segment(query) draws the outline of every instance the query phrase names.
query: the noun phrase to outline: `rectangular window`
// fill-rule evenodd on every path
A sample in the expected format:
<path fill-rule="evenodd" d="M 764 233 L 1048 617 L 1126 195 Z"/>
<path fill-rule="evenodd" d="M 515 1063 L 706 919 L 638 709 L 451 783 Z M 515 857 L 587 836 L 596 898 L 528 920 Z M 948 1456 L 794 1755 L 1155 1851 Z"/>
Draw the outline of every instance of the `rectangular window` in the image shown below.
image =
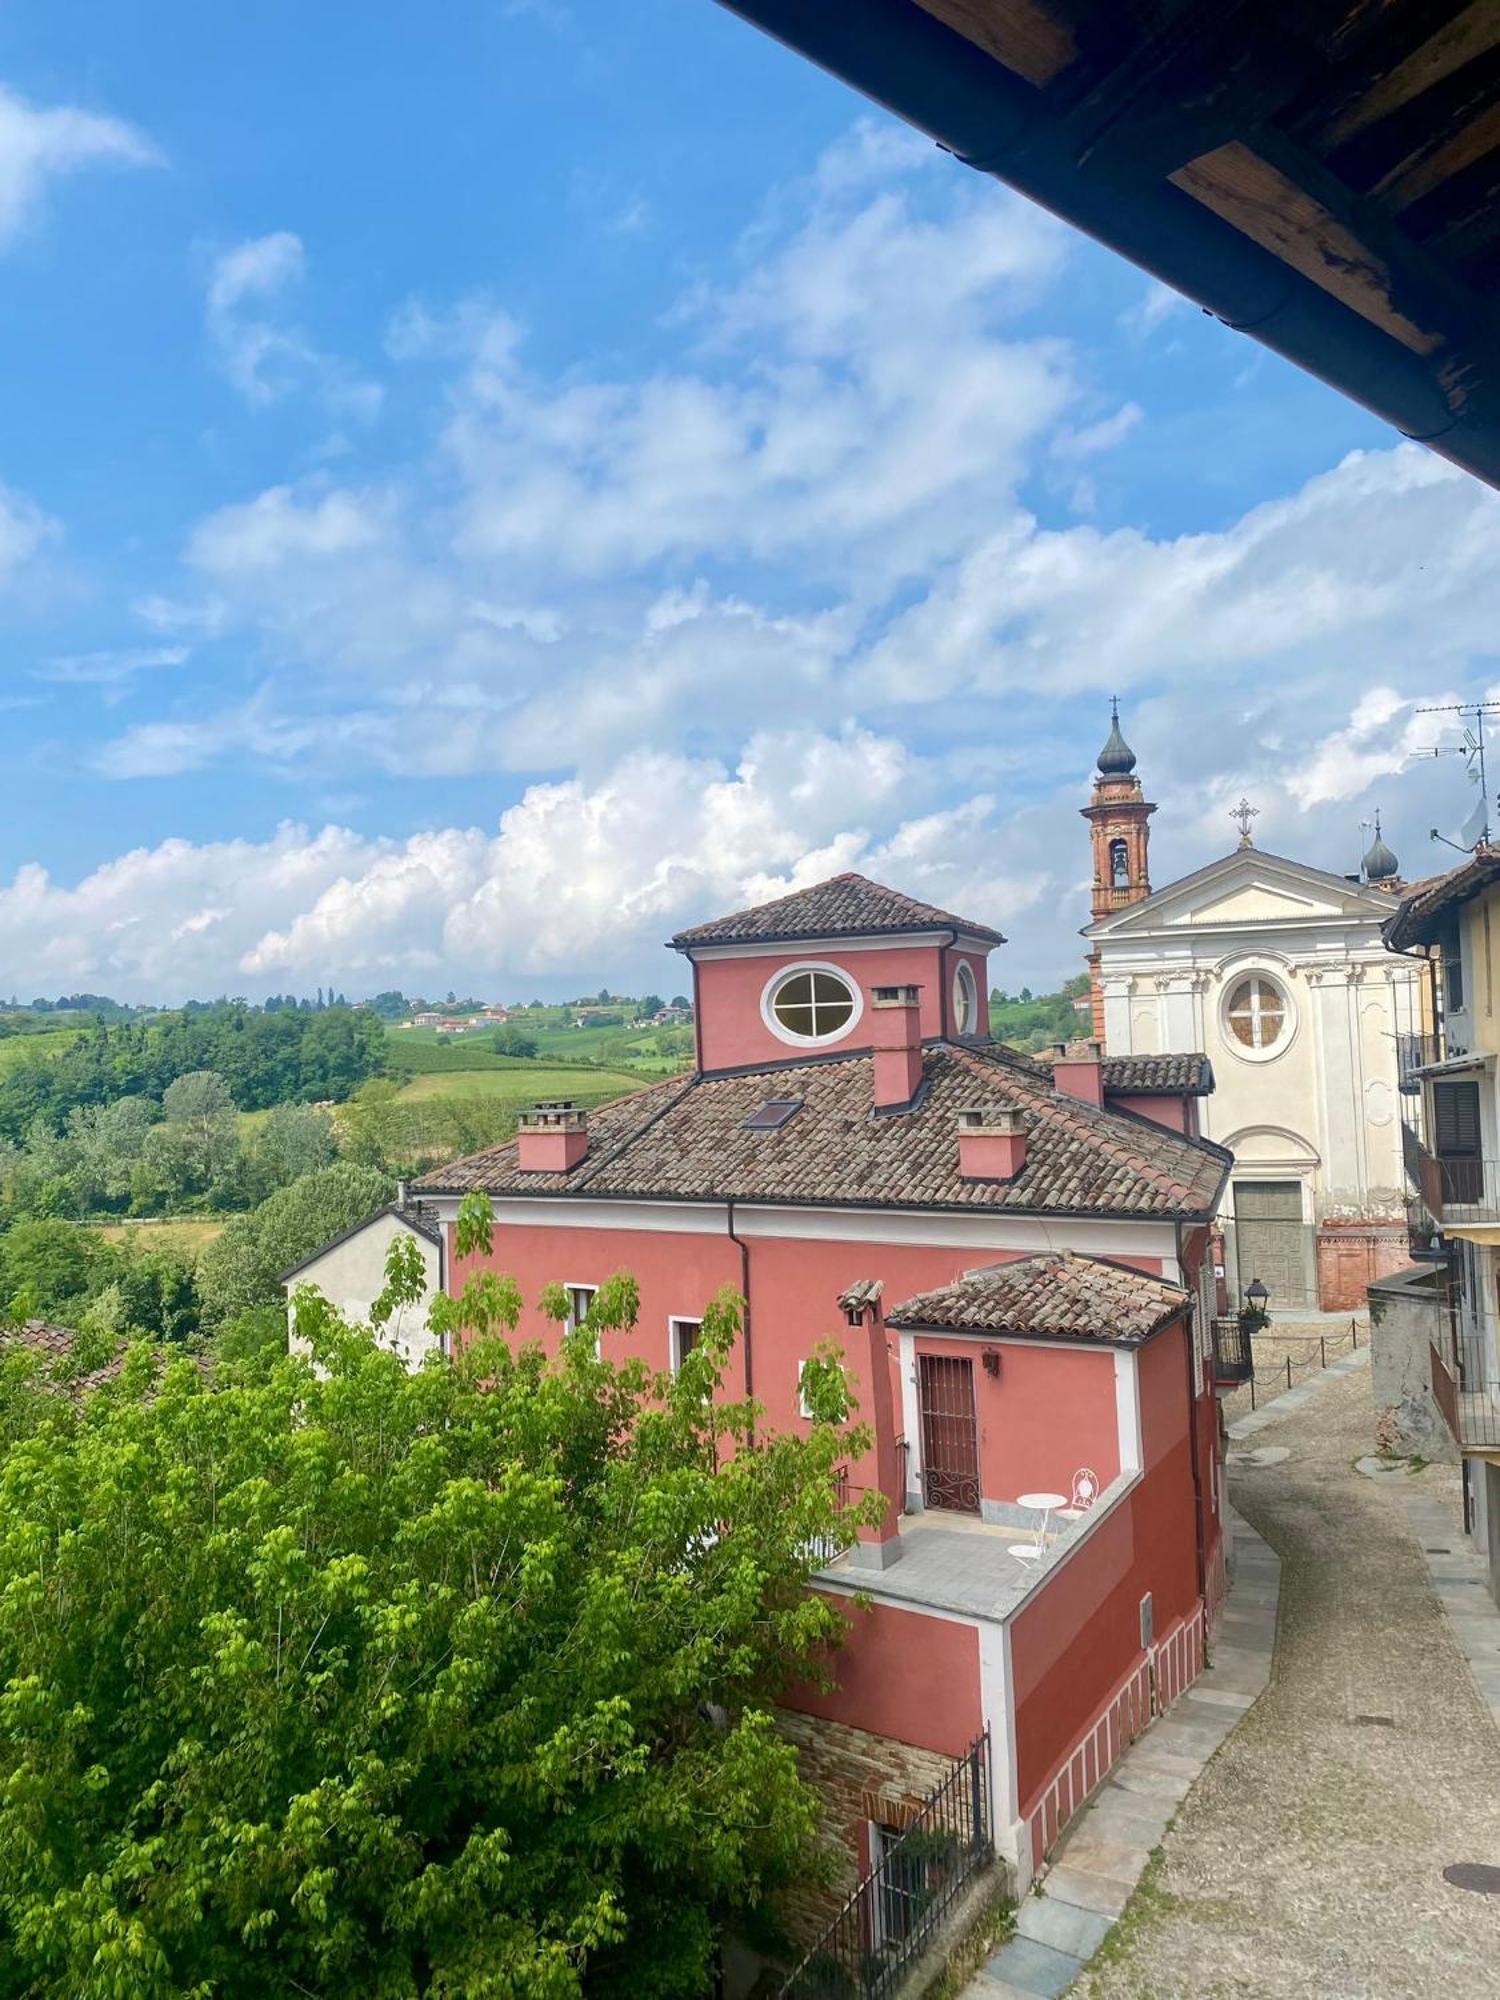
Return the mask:
<path fill-rule="evenodd" d="M 1442 961 L 1444 978 L 1446 1005 L 1449 1012 L 1462 1012 L 1465 1003 L 1462 961 L 1456 943 L 1451 955 L 1445 950 Z"/>
<path fill-rule="evenodd" d="M 800 1416 L 806 1419 L 812 1419 L 813 1413 L 808 1402 L 804 1385 L 804 1376 L 807 1365 L 805 1361 L 798 1361 L 798 1388 L 799 1410 Z"/>
<path fill-rule="evenodd" d="M 569 1307 L 568 1315 L 565 1325 L 567 1333 L 571 1334 L 577 1331 L 587 1319 L 597 1293 L 597 1287 L 582 1285 L 570 1285 L 565 1288 Z M 596 1330 L 594 1342 L 594 1352 L 597 1359 L 602 1353 L 602 1337 Z"/>
<path fill-rule="evenodd" d="M 669 1321 L 669 1345 L 671 1370 L 674 1375 L 679 1372 L 685 1359 L 697 1346 L 701 1338 L 702 1328 L 701 1320 L 675 1317 Z"/>

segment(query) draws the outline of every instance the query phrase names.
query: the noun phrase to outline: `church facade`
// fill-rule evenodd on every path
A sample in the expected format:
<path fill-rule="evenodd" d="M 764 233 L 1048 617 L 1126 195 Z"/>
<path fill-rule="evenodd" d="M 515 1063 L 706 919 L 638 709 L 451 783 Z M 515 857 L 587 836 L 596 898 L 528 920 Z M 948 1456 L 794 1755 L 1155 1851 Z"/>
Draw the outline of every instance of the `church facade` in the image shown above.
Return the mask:
<path fill-rule="evenodd" d="M 1150 804 L 1116 719 L 1099 761 L 1089 807 L 1094 859 L 1093 921 L 1087 928 L 1094 1033 L 1110 1058 L 1201 1051 L 1211 1066 L 1215 1086 L 1201 1107 L 1204 1135 L 1231 1150 L 1236 1161 L 1219 1210 L 1226 1284 L 1234 1305 L 1255 1277 L 1268 1287 L 1273 1308 L 1342 1311 L 1364 1307 L 1367 1283 L 1407 1263 L 1397 1041 L 1421 1026 L 1416 972 L 1384 950 L 1380 927 L 1393 911 L 1398 862 L 1377 832 L 1358 878 L 1343 877 L 1254 847 L 1244 806 L 1238 846 L 1220 859 L 1160 888 L 1152 888 L 1148 865 Z"/>

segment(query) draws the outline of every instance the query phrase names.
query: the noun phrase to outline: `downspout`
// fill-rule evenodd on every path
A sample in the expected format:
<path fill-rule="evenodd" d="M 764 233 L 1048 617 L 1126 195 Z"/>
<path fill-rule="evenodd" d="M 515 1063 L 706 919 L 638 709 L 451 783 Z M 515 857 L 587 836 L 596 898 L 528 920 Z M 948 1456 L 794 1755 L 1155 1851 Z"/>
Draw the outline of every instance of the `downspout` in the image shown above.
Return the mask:
<path fill-rule="evenodd" d="M 1203 1512 L 1203 1491 L 1198 1432 L 1198 1397 L 1194 1371 L 1193 1325 L 1201 1300 L 1201 1284 L 1184 1326 L 1184 1348 L 1188 1397 L 1190 1458 L 1194 1499 L 1195 1552 L 1198 1594 L 1201 1602 L 1206 1603 L 1207 1570 Z M 1176 1221 L 1174 1227 L 1179 1278 L 1184 1278 L 1182 1222 Z"/>
<path fill-rule="evenodd" d="M 741 1294 L 743 1301 L 743 1317 L 742 1326 L 744 1357 L 745 1396 L 747 1404 L 753 1402 L 753 1361 L 751 1307 L 751 1275 L 749 1245 L 735 1232 L 735 1199 L 729 1196 L 726 1200 L 726 1231 L 729 1239 L 739 1249 L 741 1262 Z M 753 1446 L 755 1439 L 753 1413 L 749 1420 L 749 1441 Z"/>
<path fill-rule="evenodd" d="M 939 947 L 940 981 L 940 1026 L 942 1038 L 946 1040 L 951 1039 L 952 1028 L 951 1015 L 951 995 L 954 975 L 947 954 L 956 944 L 958 934 L 956 930 L 950 930 L 946 942 Z"/>
<path fill-rule="evenodd" d="M 690 961 L 693 977 L 693 1009 L 694 1021 L 695 1065 L 700 1076 L 703 1072 L 702 1019 L 699 986 L 699 964 L 695 957 Z"/>

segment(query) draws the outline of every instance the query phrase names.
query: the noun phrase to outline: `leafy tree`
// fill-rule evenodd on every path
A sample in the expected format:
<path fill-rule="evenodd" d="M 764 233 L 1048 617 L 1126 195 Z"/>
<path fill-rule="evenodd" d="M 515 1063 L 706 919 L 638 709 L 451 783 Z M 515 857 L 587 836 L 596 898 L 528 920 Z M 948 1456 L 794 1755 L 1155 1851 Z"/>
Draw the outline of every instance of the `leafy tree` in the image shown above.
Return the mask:
<path fill-rule="evenodd" d="M 337 1154 L 337 1137 L 331 1116 L 319 1105 L 287 1104 L 272 1108 L 249 1142 L 247 1164 L 251 1188 L 260 1199 L 306 1174 L 332 1164 Z"/>
<path fill-rule="evenodd" d="M 371 1010 L 382 1020 L 398 1021 L 406 1017 L 411 1010 L 411 1003 L 399 990 L 390 989 L 375 995 L 369 1004 Z"/>
<path fill-rule="evenodd" d="M 0 1239 L 0 1298 L 10 1300 L 20 1293 L 28 1296 L 32 1315 L 75 1326 L 91 1299 L 117 1276 L 120 1258 L 98 1232 L 64 1220 L 40 1219 L 17 1222 Z"/>
<path fill-rule="evenodd" d="M 675 1009 L 690 1010 L 691 1002 L 686 996 L 678 995 L 673 998 L 670 1004 Z"/>
<path fill-rule="evenodd" d="M 538 1052 L 538 1045 L 535 1039 L 514 1026 L 506 1025 L 497 1029 L 490 1042 L 490 1047 L 497 1055 L 530 1059 L 535 1058 Z"/>
<path fill-rule="evenodd" d="M 368 1167 L 342 1162 L 300 1177 L 248 1213 L 234 1217 L 199 1259 L 198 1276 L 204 1326 L 210 1331 L 253 1308 L 279 1302 L 281 1274 L 322 1245 L 372 1215 L 393 1198 L 395 1186 L 387 1176 Z"/>
<path fill-rule="evenodd" d="M 664 1003 L 659 995 L 652 993 L 643 997 L 638 1004 L 638 1015 L 647 1018 L 662 1010 Z"/>
<path fill-rule="evenodd" d="M 221 1372 L 216 1388 L 186 1361 L 152 1379 L 149 1353 L 133 1350 L 119 1384 L 39 1415 L 35 1396 L 0 1405 L 0 1521 L 0 1992 L 286 2000 L 295 1995 L 688 1997 L 709 1991 L 722 1930 L 809 1866 L 816 1807 L 769 1709 L 792 1679 L 818 1674 L 844 1614 L 806 1587 L 817 1539 L 835 1529 L 834 1470 L 868 1438 L 828 1420 L 793 1438 L 755 1432 L 750 1407 L 716 1400 L 739 1308 L 725 1295 L 705 1312 L 702 1338 L 677 1377 L 595 1359 L 591 1326 L 550 1364 L 534 1346 L 513 1351 L 516 1287 L 487 1272 L 454 1307 L 461 1359 L 409 1375 L 395 1356 L 307 1293 L 297 1316 L 316 1358 Z M 599 1288 L 595 1321 L 627 1327 L 637 1307 L 634 1283 L 622 1276 Z"/>

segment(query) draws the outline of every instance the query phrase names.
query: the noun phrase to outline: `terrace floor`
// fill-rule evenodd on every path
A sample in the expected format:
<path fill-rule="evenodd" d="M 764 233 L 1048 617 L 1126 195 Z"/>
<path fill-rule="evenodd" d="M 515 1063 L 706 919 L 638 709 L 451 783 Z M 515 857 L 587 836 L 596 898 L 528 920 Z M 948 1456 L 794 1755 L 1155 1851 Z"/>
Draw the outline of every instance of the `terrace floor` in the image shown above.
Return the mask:
<path fill-rule="evenodd" d="M 986 1522 L 972 1515 L 932 1509 L 900 1517 L 901 1558 L 889 1568 L 880 1570 L 862 1566 L 846 1554 L 822 1573 L 832 1580 L 877 1593 L 881 1598 L 910 1602 L 972 1616 L 1003 1616 L 1063 1559 L 1082 1531 L 1084 1523 L 1056 1524 L 1049 1530 L 1047 1546 L 1038 1564 L 1011 1555 L 1011 1548 L 1032 1539 L 1028 1528 Z M 1096 1504 L 1096 1513 L 1107 1513 L 1115 1489 L 1106 1489 Z"/>

